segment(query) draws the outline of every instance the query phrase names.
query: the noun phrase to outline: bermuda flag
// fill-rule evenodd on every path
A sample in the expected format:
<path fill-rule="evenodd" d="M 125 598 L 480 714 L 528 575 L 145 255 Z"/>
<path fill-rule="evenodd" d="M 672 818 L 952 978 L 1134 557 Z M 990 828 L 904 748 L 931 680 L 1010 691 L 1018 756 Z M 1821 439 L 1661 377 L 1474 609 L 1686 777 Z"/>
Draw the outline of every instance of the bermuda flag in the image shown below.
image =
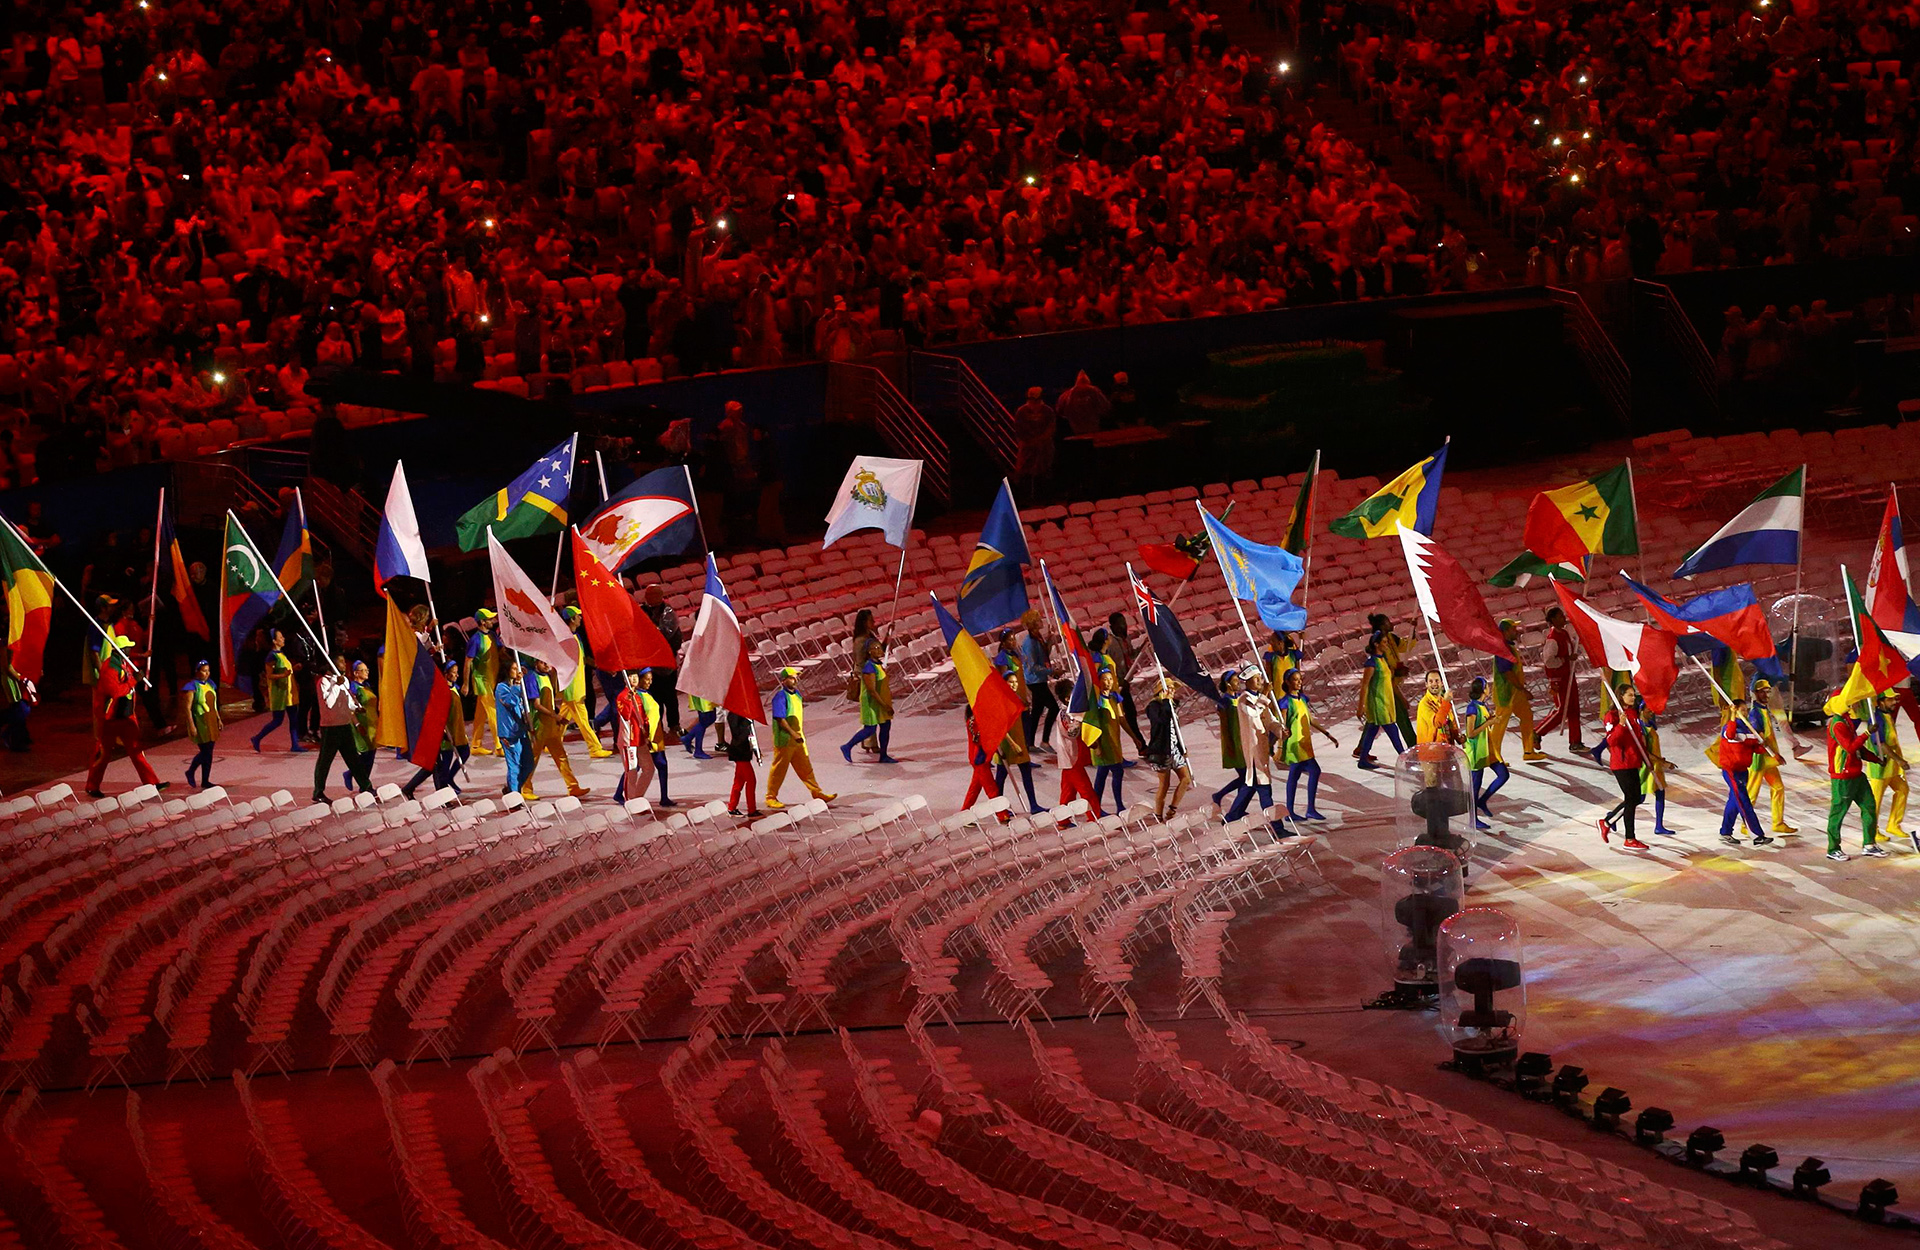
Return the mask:
<path fill-rule="evenodd" d="M 1096 667 L 1095 662 L 1050 576 L 1046 563 L 1043 559 L 1041 565 L 1043 580 L 1064 643 L 1075 662 L 1075 678 L 1068 702 L 1068 711 L 1078 715 L 1086 710 L 1089 693 L 1095 689 Z"/>
<path fill-rule="evenodd" d="M 1225 702 L 1213 679 L 1202 668 L 1183 630 L 1169 608 L 1155 597 L 1129 566 L 1127 571 L 1143 626 L 1157 660 L 1164 671 L 1192 689 L 1216 703 Z"/>
<path fill-rule="evenodd" d="M 1638 596 L 1658 626 L 1677 635 L 1705 635 L 1727 646 L 1747 660 L 1769 659 L 1776 653 L 1768 621 L 1750 585 L 1740 584 L 1711 591 L 1681 603 L 1670 601 L 1622 573 L 1630 589 Z"/>
<path fill-rule="evenodd" d="M 768 723 L 753 672 L 752 662 L 742 627 L 720 579 L 714 557 L 708 553 L 705 593 L 690 639 L 681 658 L 677 687 L 683 694 L 694 695 L 763 725 Z"/>
<path fill-rule="evenodd" d="M 1649 709 L 1656 714 L 1664 712 L 1677 672 L 1674 656 L 1677 636 L 1657 626 L 1625 622 L 1599 612 L 1563 584 L 1556 582 L 1553 587 L 1572 627 L 1596 667 L 1629 673 Z"/>
<path fill-rule="evenodd" d="M 1697 574 L 1743 564 L 1799 564 L 1803 524 L 1805 466 L 1788 473 L 1759 496 L 1703 544 L 1684 559 L 1673 575 L 1677 578 L 1691 578 Z"/>
<path fill-rule="evenodd" d="M 1418 605 L 1423 615 L 1455 644 L 1512 661 L 1514 657 L 1471 577 L 1452 556 L 1427 535 L 1403 526 L 1398 532 Z"/>
<path fill-rule="evenodd" d="M 1865 598 L 1867 613 L 1909 661 L 1920 659 L 1920 610 L 1912 601 L 1909 590 L 1909 573 L 1896 490 L 1891 487 L 1867 576 Z"/>
<path fill-rule="evenodd" d="M 382 592 L 390 579 L 397 576 L 408 576 L 430 582 L 425 549 L 402 462 L 397 461 L 377 534 L 374 558 L 375 589 Z"/>

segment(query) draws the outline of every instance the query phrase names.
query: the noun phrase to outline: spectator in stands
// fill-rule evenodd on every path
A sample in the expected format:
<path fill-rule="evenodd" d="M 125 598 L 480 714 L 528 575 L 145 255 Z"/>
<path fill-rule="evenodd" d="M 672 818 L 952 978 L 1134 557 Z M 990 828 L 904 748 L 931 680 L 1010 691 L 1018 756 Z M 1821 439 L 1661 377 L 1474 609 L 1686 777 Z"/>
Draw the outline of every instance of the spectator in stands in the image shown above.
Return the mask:
<path fill-rule="evenodd" d="M 1057 419 L 1055 409 L 1044 402 L 1042 388 L 1035 386 L 1028 388 L 1026 401 L 1013 415 L 1016 456 L 1015 479 L 1036 492 L 1044 489 L 1051 481 L 1054 466 Z"/>
<path fill-rule="evenodd" d="M 1074 435 L 1090 435 L 1099 432 L 1113 408 L 1107 397 L 1091 381 L 1087 373 L 1083 370 L 1078 373 L 1074 385 L 1062 394 L 1056 404 L 1058 416 Z"/>

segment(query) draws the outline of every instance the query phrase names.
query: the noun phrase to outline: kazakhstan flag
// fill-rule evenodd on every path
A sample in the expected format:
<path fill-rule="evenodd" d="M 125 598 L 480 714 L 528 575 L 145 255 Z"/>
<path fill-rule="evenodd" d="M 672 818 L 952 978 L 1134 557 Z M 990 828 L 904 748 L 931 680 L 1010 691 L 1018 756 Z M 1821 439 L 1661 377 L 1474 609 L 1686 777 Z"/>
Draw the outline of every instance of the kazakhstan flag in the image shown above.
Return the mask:
<path fill-rule="evenodd" d="M 1260 619 L 1268 628 L 1278 631 L 1299 630 L 1306 624 L 1306 609 L 1292 602 L 1290 597 L 1305 574 L 1302 558 L 1282 548 L 1248 541 L 1224 525 L 1201 507 L 1201 515 L 1230 592 L 1238 599 L 1254 602 Z"/>
<path fill-rule="evenodd" d="M 1004 482 L 985 522 L 959 592 L 958 605 L 960 620 L 968 632 L 977 634 L 996 629 L 1019 619 L 1029 606 L 1023 571 L 1032 562 L 1023 526 L 1009 486 Z"/>
<path fill-rule="evenodd" d="M 539 460 L 502 489 L 458 518 L 456 529 L 460 549 L 471 551 L 486 547 L 489 526 L 496 537 L 504 540 L 563 531 L 568 523 L 567 506 L 575 464 L 577 434 Z"/>

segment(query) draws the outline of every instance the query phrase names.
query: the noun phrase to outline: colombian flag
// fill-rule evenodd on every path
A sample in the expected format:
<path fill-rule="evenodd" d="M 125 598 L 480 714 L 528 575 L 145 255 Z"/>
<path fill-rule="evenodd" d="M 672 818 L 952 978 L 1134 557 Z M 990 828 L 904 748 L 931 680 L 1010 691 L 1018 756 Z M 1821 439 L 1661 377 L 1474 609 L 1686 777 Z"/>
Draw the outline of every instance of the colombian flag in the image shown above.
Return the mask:
<path fill-rule="evenodd" d="M 1365 500 L 1348 514 L 1333 521 L 1329 527 L 1332 532 L 1355 539 L 1393 537 L 1403 526 L 1430 535 L 1434 526 L 1448 446 L 1444 446 L 1408 469 Z"/>
<path fill-rule="evenodd" d="M 451 708 L 451 687 L 437 667 L 432 651 L 422 646 L 405 615 L 388 596 L 384 647 L 380 663 L 380 688 L 384 696 L 378 703 L 377 745 L 404 748 L 415 767 L 432 768 L 437 761 Z"/>
<path fill-rule="evenodd" d="M 8 616 L 8 642 L 12 667 L 24 679 L 36 683 L 42 679 L 44 650 L 50 624 L 54 580 L 10 523 L 0 519 L 0 588 L 4 593 Z"/>
<path fill-rule="evenodd" d="M 1576 484 L 1538 493 L 1530 505 L 1523 536 L 1526 548 L 1546 561 L 1580 563 L 1588 554 L 1627 555 L 1638 554 L 1637 521 L 1630 461 Z"/>
<path fill-rule="evenodd" d="M 936 616 L 949 647 L 957 676 L 973 712 L 980 740 L 991 752 L 1006 737 L 1011 727 L 1020 720 L 1023 709 L 1019 699 L 970 633 L 966 632 L 949 612 L 933 597 Z"/>

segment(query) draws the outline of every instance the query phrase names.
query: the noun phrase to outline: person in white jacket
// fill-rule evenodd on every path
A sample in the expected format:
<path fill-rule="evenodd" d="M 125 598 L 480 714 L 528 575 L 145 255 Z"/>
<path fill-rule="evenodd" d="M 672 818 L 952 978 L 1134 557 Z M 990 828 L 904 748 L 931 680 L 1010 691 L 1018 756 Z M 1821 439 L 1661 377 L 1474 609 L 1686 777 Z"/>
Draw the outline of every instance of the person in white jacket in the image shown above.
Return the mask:
<path fill-rule="evenodd" d="M 372 792 L 369 766 L 371 753 L 363 758 L 355 748 L 353 717 L 359 705 L 353 695 L 351 682 L 345 674 L 345 657 L 335 657 L 333 670 L 321 676 L 318 681 L 319 715 L 321 730 L 320 747 L 315 766 L 312 800 L 317 803 L 328 802 L 325 791 L 328 772 L 336 756 L 342 757 L 355 783 L 368 792 Z"/>

